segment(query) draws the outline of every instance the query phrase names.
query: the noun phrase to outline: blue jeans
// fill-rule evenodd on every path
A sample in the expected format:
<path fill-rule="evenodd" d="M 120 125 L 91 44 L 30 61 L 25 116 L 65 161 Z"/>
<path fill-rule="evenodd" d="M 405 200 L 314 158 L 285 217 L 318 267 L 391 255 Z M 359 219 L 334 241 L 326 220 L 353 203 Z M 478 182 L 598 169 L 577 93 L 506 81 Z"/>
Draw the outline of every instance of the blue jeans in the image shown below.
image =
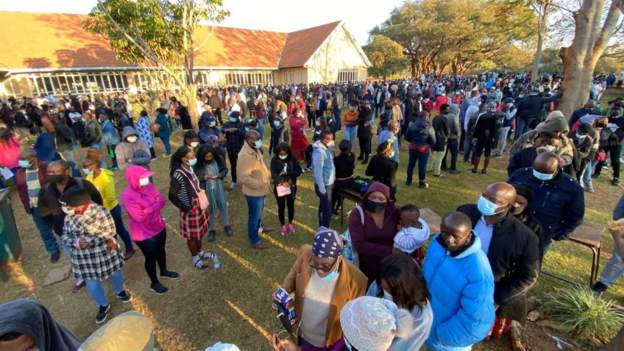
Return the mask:
<path fill-rule="evenodd" d="M 112 217 L 115 223 L 116 231 L 123 241 L 127 252 L 133 251 L 132 241 L 130 236 L 127 230 L 124 225 L 122 218 L 122 214 L 120 204 L 111 209 L 110 212 Z"/>
<path fill-rule="evenodd" d="M 261 136 L 261 138 L 264 138 L 265 128 L 265 120 L 264 118 L 256 120 L 258 121 L 258 130 Z"/>
<path fill-rule="evenodd" d="M 581 180 L 581 184 L 582 186 L 587 188 L 588 189 L 593 189 L 592 176 L 593 170 L 597 161 L 593 160 L 591 160 L 586 163 L 585 169 L 582 171 Z"/>
<path fill-rule="evenodd" d="M 332 195 L 333 185 L 329 185 L 325 187 L 326 192 L 323 194 L 320 193 L 318 185 L 315 184 L 315 192 L 319 199 L 318 217 L 319 221 L 319 226 L 322 226 L 328 228 L 330 227 L 330 223 L 332 212 Z"/>
<path fill-rule="evenodd" d="M 263 196 L 245 196 L 247 202 L 248 210 L 248 236 L 251 244 L 254 245 L 258 244 L 260 240 L 258 232 L 261 222 L 263 209 L 264 209 L 265 197 Z"/>
<path fill-rule="evenodd" d="M 407 185 L 412 184 L 412 180 L 414 168 L 417 161 L 418 161 L 418 169 L 419 183 L 424 185 L 426 176 L 427 163 L 429 156 L 430 152 L 419 152 L 415 150 L 409 149 L 409 159 L 407 169 Z"/>
<path fill-rule="evenodd" d="M 102 281 L 98 280 L 94 280 L 86 279 L 85 282 L 87 290 L 94 301 L 100 306 L 104 306 L 108 305 L 108 301 L 103 287 Z M 124 289 L 123 285 L 124 279 L 123 272 L 121 269 L 112 274 L 111 279 L 113 288 L 116 294 L 121 293 Z"/>
<path fill-rule="evenodd" d="M 45 247 L 47 251 L 51 254 L 59 253 L 59 247 L 51 227 L 49 225 L 41 215 L 37 208 L 31 208 L 31 215 L 36 226 L 42 238 Z"/>
<path fill-rule="evenodd" d="M 514 138 L 514 140 L 516 140 L 525 133 L 528 128 L 528 123 L 526 120 L 519 118 L 517 118 L 516 123 L 517 121 L 516 132 Z"/>
<path fill-rule="evenodd" d="M 167 155 L 171 155 L 171 151 L 170 136 L 168 135 L 164 136 L 159 136 L 164 145 L 165 151 Z"/>
<path fill-rule="evenodd" d="M 620 257 L 616 249 L 614 249 L 611 257 L 606 264 L 600 277 L 599 281 L 608 286 L 613 285 L 624 273 L 624 258 Z"/>
<path fill-rule="evenodd" d="M 352 147 L 356 139 L 357 131 L 357 125 L 354 126 L 345 126 L 344 131 L 344 139 L 350 141 L 352 145 Z"/>
<path fill-rule="evenodd" d="M 341 113 L 339 109 L 338 111 L 334 113 L 334 118 L 336 125 L 336 131 L 341 130 L 342 126 L 341 121 Z"/>

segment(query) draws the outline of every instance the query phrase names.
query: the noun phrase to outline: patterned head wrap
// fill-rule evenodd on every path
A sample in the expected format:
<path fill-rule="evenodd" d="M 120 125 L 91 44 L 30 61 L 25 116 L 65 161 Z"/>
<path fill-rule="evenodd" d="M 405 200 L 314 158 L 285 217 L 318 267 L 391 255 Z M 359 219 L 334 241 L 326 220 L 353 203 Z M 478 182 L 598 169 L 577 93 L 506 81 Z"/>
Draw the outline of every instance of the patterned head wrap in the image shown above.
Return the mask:
<path fill-rule="evenodd" d="M 312 251 L 314 256 L 324 258 L 336 258 L 342 254 L 343 243 L 337 232 L 331 229 L 324 227 L 319 227 L 315 236 L 314 239 Z"/>

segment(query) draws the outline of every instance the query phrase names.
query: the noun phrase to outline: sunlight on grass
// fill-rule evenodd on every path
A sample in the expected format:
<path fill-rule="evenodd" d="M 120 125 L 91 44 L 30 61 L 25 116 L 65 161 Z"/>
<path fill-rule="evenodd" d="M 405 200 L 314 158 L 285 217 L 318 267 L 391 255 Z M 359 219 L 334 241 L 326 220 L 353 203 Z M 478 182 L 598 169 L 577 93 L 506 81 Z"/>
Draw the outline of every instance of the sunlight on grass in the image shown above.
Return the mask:
<path fill-rule="evenodd" d="M 261 235 L 260 233 L 260 237 L 283 250 L 288 253 L 293 255 L 296 256 L 298 250 L 294 248 L 285 245 L 277 240 L 266 234 L 262 233 Z"/>
<path fill-rule="evenodd" d="M 35 285 L 33 280 L 26 274 L 20 262 L 9 261 L 6 265 L 8 274 L 16 283 L 25 289 L 29 293 L 33 293 L 35 289 Z"/>
<path fill-rule="evenodd" d="M 301 228 L 303 229 L 313 236 L 316 234 L 316 230 L 309 226 L 299 221 L 295 220 L 293 222 L 296 226 Z M 276 216 L 278 215 L 277 211 L 267 207 L 265 207 L 265 211 L 272 214 Z M 315 211 L 317 210 L 315 207 Z"/>
<path fill-rule="evenodd" d="M 154 334 L 159 345 L 165 350 L 172 350 L 176 349 L 189 350 L 194 349 L 192 342 L 173 328 L 164 327 L 158 323 L 158 318 L 156 318 L 148 306 L 137 293 L 126 288 L 133 297 L 132 301 L 130 302 L 133 308 L 151 320 L 154 328 Z"/>
<path fill-rule="evenodd" d="M 233 309 L 242 319 L 248 323 L 262 335 L 268 342 L 272 342 L 272 338 L 271 334 L 257 323 L 239 307 L 228 299 L 225 299 L 225 301 L 231 309 Z"/>
<path fill-rule="evenodd" d="M 258 270 L 252 263 L 240 256 L 223 246 L 224 245 L 217 244 L 216 246 L 223 252 L 229 256 L 244 268 L 266 282 L 270 285 L 276 288 L 280 286 L 277 281 L 268 277 Z"/>

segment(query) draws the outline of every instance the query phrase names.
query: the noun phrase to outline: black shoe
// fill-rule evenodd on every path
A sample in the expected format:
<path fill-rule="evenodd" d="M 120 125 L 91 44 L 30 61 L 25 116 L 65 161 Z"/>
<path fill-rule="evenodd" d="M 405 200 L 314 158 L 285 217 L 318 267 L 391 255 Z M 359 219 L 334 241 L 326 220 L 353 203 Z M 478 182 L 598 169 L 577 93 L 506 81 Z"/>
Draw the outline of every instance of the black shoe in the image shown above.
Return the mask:
<path fill-rule="evenodd" d="M 160 283 L 159 282 L 157 283 L 152 284 L 151 283 L 150 290 L 156 294 L 161 295 L 167 292 L 168 290 L 168 288 L 167 288 Z"/>
<path fill-rule="evenodd" d="M 611 185 L 616 186 L 620 185 L 619 184 L 619 179 L 613 179 L 611 183 Z"/>
<path fill-rule="evenodd" d="M 60 252 L 56 252 L 52 254 L 51 254 L 50 258 L 50 262 L 53 263 L 55 263 L 59 261 L 60 257 Z"/>
<path fill-rule="evenodd" d="M 180 274 L 176 272 L 172 271 L 165 271 L 160 274 L 162 278 L 163 277 L 174 280 L 179 278 L 180 276 Z"/>
<path fill-rule="evenodd" d="M 601 293 L 605 292 L 608 288 L 609 287 L 605 284 L 599 281 L 592 286 L 592 290 L 597 293 Z"/>
<path fill-rule="evenodd" d="M 110 309 L 111 305 L 109 304 L 105 306 L 99 306 L 98 314 L 96 316 L 96 321 L 95 319 L 96 324 L 101 324 L 106 321 L 108 312 Z"/>
<path fill-rule="evenodd" d="M 132 300 L 132 296 L 127 292 L 125 290 L 118 294 L 117 293 L 117 298 L 123 302 L 124 303 L 128 303 Z"/>
<path fill-rule="evenodd" d="M 477 172 L 477 170 L 473 169 L 470 171 L 474 174 L 478 173 Z"/>
<path fill-rule="evenodd" d="M 207 241 L 210 242 L 214 242 L 216 237 L 216 232 L 213 230 L 212 230 L 208 232 Z"/>
<path fill-rule="evenodd" d="M 451 170 L 447 172 L 450 174 L 458 174 L 461 172 L 457 170 Z"/>
<path fill-rule="evenodd" d="M 410 181 L 406 181 L 405 185 L 406 183 L 406 186 L 411 186 L 412 184 L 412 182 Z"/>
<path fill-rule="evenodd" d="M 360 161 L 364 159 L 363 155 L 361 155 L 356 159 Z"/>
<path fill-rule="evenodd" d="M 224 229 L 225 232 L 228 237 L 232 237 L 233 235 L 233 231 L 231 227 L 232 226 L 225 226 Z"/>

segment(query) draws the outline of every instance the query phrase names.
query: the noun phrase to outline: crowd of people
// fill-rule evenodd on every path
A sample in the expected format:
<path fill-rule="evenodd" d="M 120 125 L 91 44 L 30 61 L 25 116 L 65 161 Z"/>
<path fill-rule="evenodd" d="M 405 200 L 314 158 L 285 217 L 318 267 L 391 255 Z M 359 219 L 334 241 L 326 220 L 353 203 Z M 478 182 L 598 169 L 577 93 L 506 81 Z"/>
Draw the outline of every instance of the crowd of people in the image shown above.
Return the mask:
<path fill-rule="evenodd" d="M 589 100 L 569 117 L 558 111 L 561 77 L 548 75 L 534 79 L 527 75 L 488 73 L 478 76 L 422 76 L 415 79 L 394 81 L 206 89 L 199 91 L 197 108 L 202 112 L 194 126 L 187 107 L 173 96 L 148 94 L 71 97 L 9 98 L 0 109 L 0 163 L 7 180 L 12 178 L 26 213 L 30 214 L 53 263 L 64 254 L 70 259 L 75 291 L 85 286 L 97 307 L 96 324 L 106 321 L 110 306 L 102 283 L 110 278 L 116 297 L 124 304 L 133 298 L 124 287 L 124 263 L 141 250 L 151 291 L 163 295 L 168 289 L 160 280 L 181 278 L 167 266 L 167 231 L 163 210 L 168 199 L 179 211 L 179 232 L 187 244 L 191 264 L 199 270 L 221 267 L 217 250 L 202 248 L 216 241 L 218 220 L 227 236 L 234 234 L 228 208 L 228 192 L 240 188 L 247 205 L 247 233 L 251 250 L 267 250 L 260 233 L 271 231 L 263 222 L 266 195 L 273 194 L 278 210 L 280 236 L 295 234 L 297 179 L 310 173 L 318 203 L 318 229 L 311 244 L 303 246 L 281 287 L 293 296 L 295 317 L 291 321 L 299 346 L 276 340 L 276 349 L 381 351 L 390 350 L 467 350 L 480 341 L 499 337 L 522 325 L 527 313 L 527 295 L 538 279 L 543 257 L 556 241 L 565 239 L 582 223 L 585 211 L 584 192 L 594 192 L 593 180 L 608 166 L 612 171 L 612 185 L 619 185 L 621 146 L 624 139 L 624 98 L 608 101 L 601 110 L 596 100 L 609 83 L 609 77 L 596 77 Z M 508 156 L 508 179 L 488 185 L 474 203 L 462 204 L 442 217 L 441 223 L 427 223 L 407 192 L 397 193 L 400 153 L 408 153 L 405 184 L 411 187 L 417 166 L 418 189 L 428 189 L 427 175 L 457 177 L 461 155 L 472 173 L 488 173 L 491 157 Z M 169 165 L 170 190 L 165 198 L 154 184 L 155 137 L 161 140 Z M 343 208 L 345 189 L 357 189 L 362 198 L 349 214 L 347 232 L 340 234 L 332 229 L 332 218 Z M 624 272 L 621 255 L 617 252 L 594 289 L 603 292 Z M 9 330 L 0 335 L 0 344 L 22 338 L 26 330 Z M 126 187 L 118 197 L 114 172 L 124 174 Z M 178 128 L 183 145 L 172 151 L 171 137 Z M 356 170 L 356 162 L 366 165 L 364 186 Z M 77 146 L 87 149 L 82 161 L 73 156 Z M 439 233 L 431 233 L 430 224 L 440 225 Z M 41 341 L 33 335 L 26 335 L 36 344 Z M 23 139 L 35 140 L 32 148 Z M 514 338 L 514 349 L 523 347 Z"/>

